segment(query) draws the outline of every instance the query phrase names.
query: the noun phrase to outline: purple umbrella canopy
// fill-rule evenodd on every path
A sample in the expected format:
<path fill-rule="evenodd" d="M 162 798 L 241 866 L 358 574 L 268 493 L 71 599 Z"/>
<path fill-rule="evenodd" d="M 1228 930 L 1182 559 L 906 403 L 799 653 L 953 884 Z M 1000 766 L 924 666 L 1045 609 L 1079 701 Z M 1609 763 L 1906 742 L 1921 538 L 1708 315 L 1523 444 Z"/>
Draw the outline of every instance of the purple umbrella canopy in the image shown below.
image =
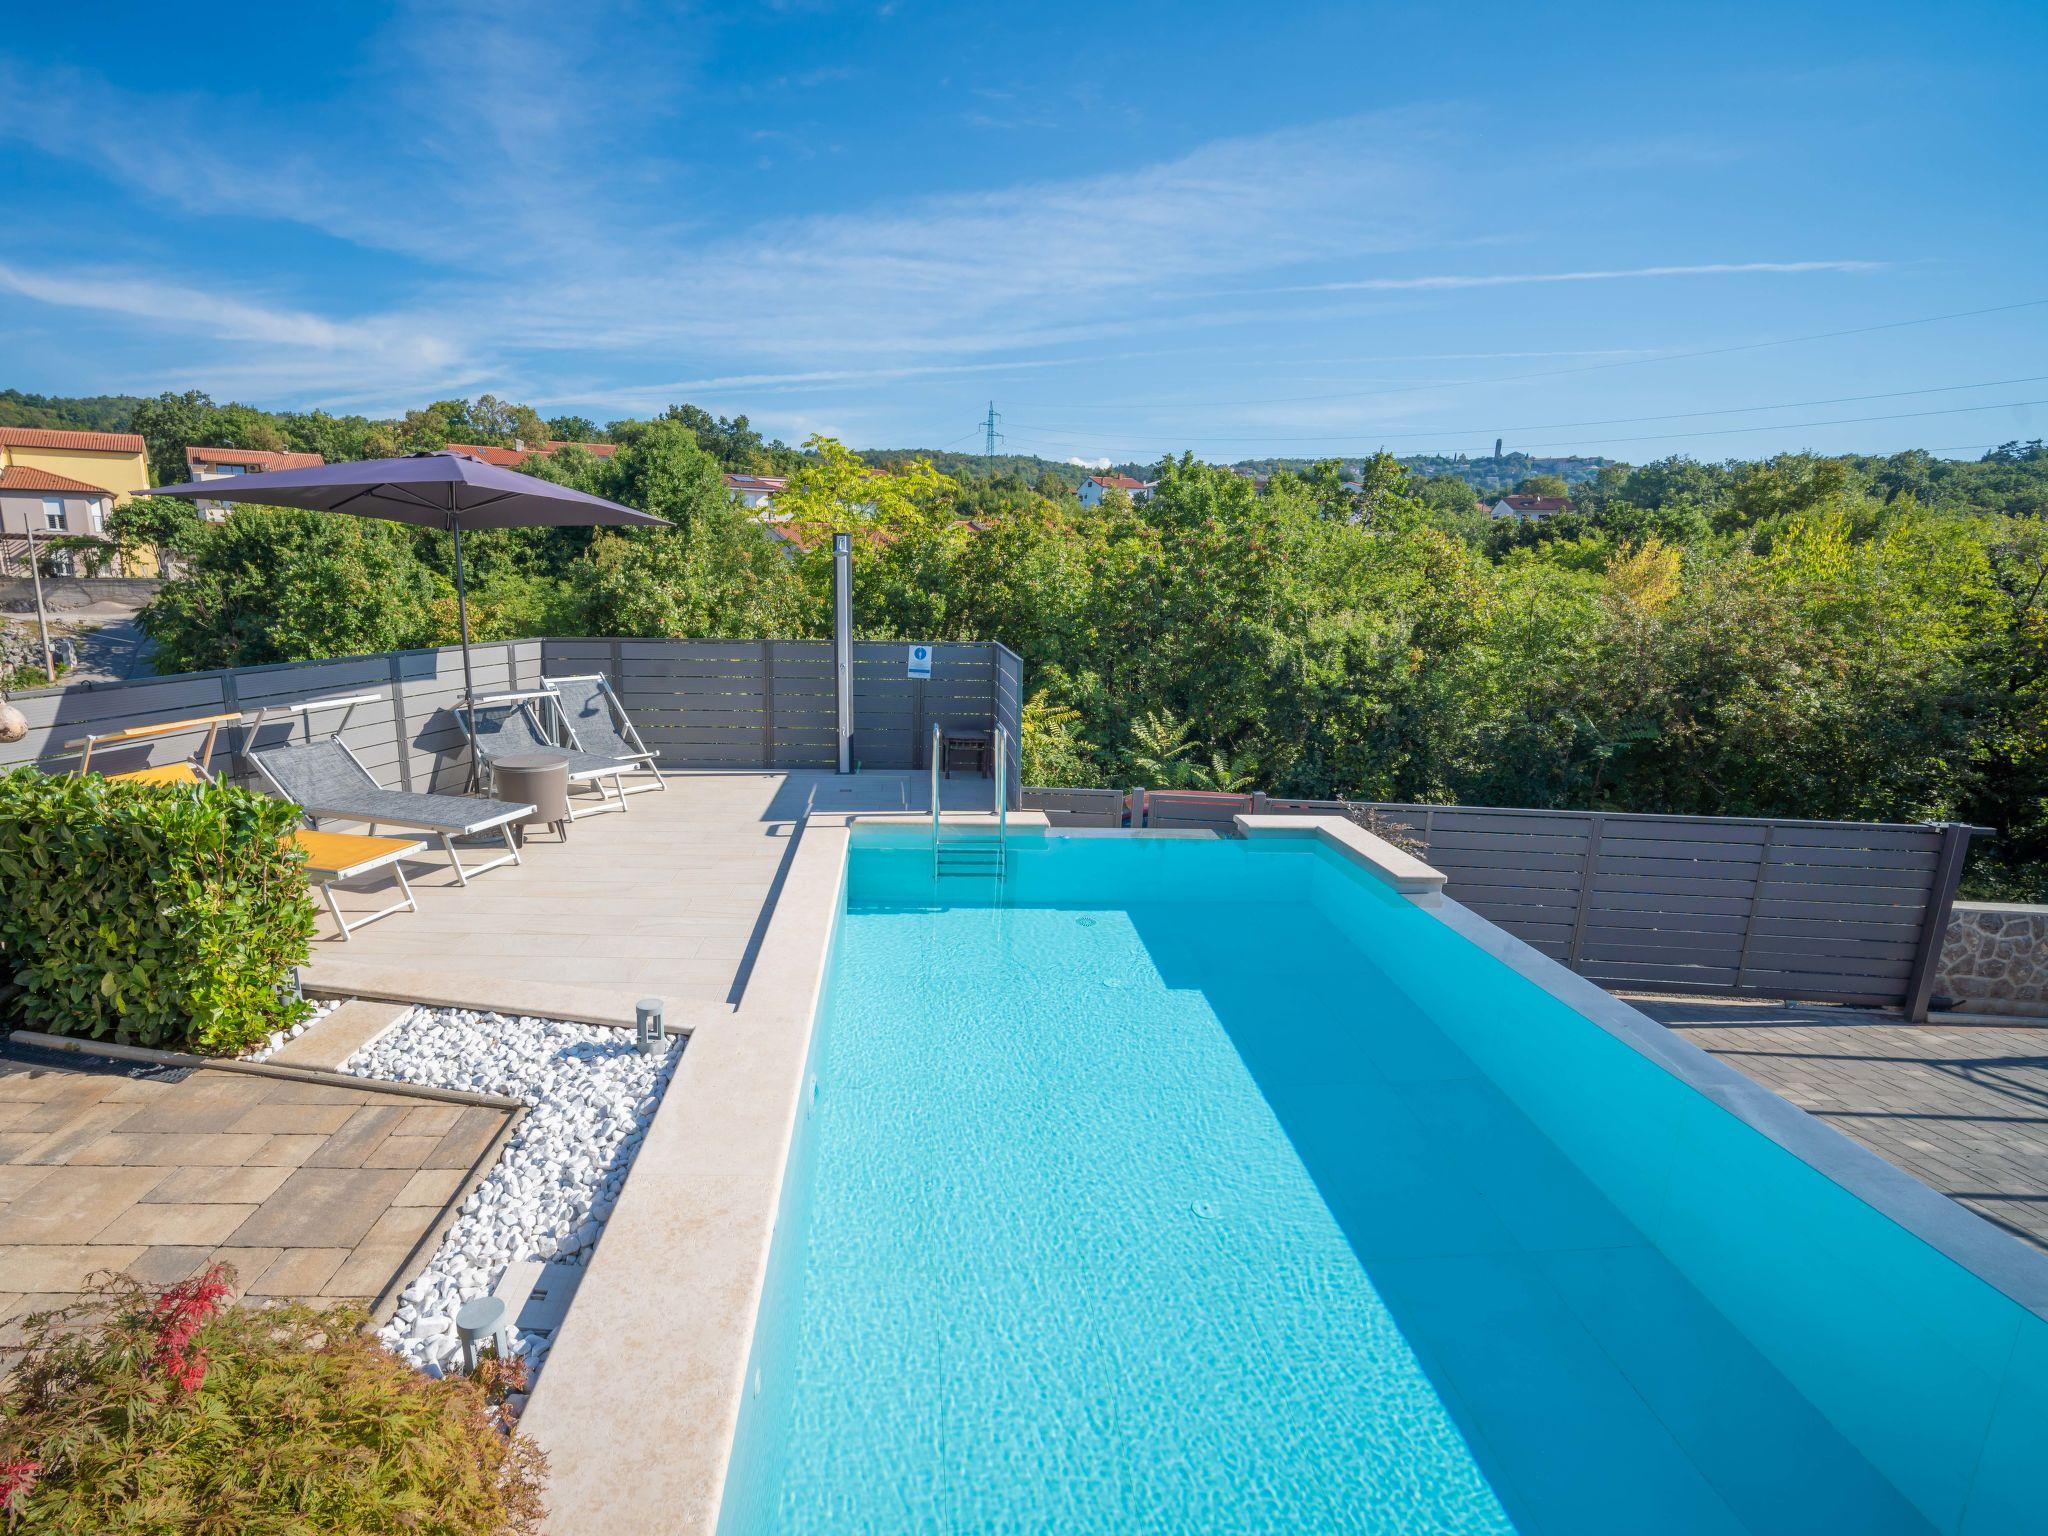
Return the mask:
<path fill-rule="evenodd" d="M 459 531 L 516 527 L 559 526 L 667 526 L 663 518 L 465 455 L 446 450 L 397 458 L 355 461 L 226 477 L 152 489 L 142 494 L 331 511 Z"/>
<path fill-rule="evenodd" d="M 669 526 L 663 518 L 457 452 L 446 450 L 397 458 L 341 462 L 305 468 L 245 474 L 151 489 L 141 494 L 327 511 L 444 529 L 452 534 L 466 703 L 474 700 L 462 548 L 464 531 L 520 527 L 567 526 Z M 470 782 L 476 781 L 475 739 L 468 715 L 464 718 L 471 749 Z"/>

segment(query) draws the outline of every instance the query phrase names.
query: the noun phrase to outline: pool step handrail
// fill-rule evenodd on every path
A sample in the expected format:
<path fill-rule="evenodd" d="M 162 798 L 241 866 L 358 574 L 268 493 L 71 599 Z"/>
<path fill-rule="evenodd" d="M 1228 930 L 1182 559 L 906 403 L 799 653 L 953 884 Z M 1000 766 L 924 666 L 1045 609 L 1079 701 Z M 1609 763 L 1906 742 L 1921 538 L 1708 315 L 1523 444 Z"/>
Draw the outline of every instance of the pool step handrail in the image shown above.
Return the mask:
<path fill-rule="evenodd" d="M 997 839 L 999 851 L 1006 853 L 1007 815 L 1007 779 L 1008 733 L 1006 727 L 998 723 L 995 729 L 993 758 L 994 774 L 994 807 L 997 820 Z"/>
<path fill-rule="evenodd" d="M 941 727 L 933 727 L 932 792 L 932 835 L 934 879 L 949 876 L 976 876 L 1001 880 L 1005 878 L 1007 862 L 1007 825 L 1006 766 L 1009 747 L 1007 730 L 998 725 L 993 738 L 993 759 L 995 794 L 993 809 L 996 831 L 993 840 L 969 828 L 960 837 L 947 838 L 940 811 L 940 763 L 944 745 Z"/>

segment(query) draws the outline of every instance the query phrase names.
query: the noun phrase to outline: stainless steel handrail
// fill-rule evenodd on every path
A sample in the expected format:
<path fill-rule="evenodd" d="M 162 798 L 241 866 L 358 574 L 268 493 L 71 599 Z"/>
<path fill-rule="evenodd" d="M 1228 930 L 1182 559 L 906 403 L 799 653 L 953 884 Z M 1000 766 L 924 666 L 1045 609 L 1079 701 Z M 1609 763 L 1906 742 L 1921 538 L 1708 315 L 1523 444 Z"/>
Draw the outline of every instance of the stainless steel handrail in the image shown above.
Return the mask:
<path fill-rule="evenodd" d="M 1005 727 L 998 725 L 995 732 L 994 754 L 995 784 L 995 808 L 998 824 L 998 842 L 999 858 L 1006 852 L 1008 732 Z"/>
<path fill-rule="evenodd" d="M 932 731 L 930 761 L 930 795 L 935 873 L 937 867 L 940 830 L 941 793 L 940 789 L 943 748 L 943 732 L 941 724 L 933 724 Z"/>

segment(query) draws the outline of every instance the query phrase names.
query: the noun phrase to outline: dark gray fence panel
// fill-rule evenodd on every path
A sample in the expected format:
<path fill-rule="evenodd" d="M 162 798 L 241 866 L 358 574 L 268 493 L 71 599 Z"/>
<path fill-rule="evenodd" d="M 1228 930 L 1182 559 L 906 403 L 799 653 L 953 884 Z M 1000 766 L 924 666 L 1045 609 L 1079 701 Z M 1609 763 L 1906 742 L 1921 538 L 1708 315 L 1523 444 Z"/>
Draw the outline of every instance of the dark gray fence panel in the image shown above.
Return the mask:
<path fill-rule="evenodd" d="M 648 745 L 665 764 L 712 767 L 771 766 L 775 760 L 775 737 L 770 709 L 768 642 L 749 640 L 711 641 L 621 640 L 613 685 Z"/>
<path fill-rule="evenodd" d="M 20 742 L 0 743 L 0 770 L 35 762 L 56 773 L 75 764 L 64 744 L 86 734 L 167 722 L 187 717 L 233 711 L 221 673 L 206 673 L 89 688 L 79 687 L 19 693 L 12 700 L 28 720 L 29 732 Z M 120 750 L 106 759 L 118 771 L 174 761 L 198 749 L 204 734 L 196 734 L 189 742 L 180 736 Z"/>
<path fill-rule="evenodd" d="M 1057 788 L 1033 787 L 1022 790 L 1022 809 L 1043 812 L 1053 826 L 1120 827 L 1123 821 L 1125 797 L 1123 791 L 1103 788 Z"/>
<path fill-rule="evenodd" d="M 1228 833 L 1235 831 L 1234 816 L 1251 810 L 1252 796 L 1194 791 L 1160 791 L 1147 792 L 1146 824 L 1154 829 L 1209 830 Z"/>
<path fill-rule="evenodd" d="M 994 709 L 997 724 L 1008 733 L 1010 752 L 1006 767 L 1006 797 L 1011 809 L 1022 808 L 1024 803 L 1022 748 L 1022 712 L 1024 700 L 1024 680 L 1022 659 L 999 642 L 991 645 L 994 665 L 995 692 Z"/>
<path fill-rule="evenodd" d="M 1886 1005 L 1905 1003 L 1929 904 L 1945 899 L 1935 885 L 1939 828 L 1465 807 L 1379 805 L 1371 808 L 1418 840 L 1422 855 L 1446 873 L 1448 894 L 1594 980 L 1623 989 L 1745 993 Z"/>
<path fill-rule="evenodd" d="M 837 712 L 831 648 L 828 643 L 805 641 L 772 641 L 772 706 L 773 744 L 770 765 L 791 768 L 835 768 L 837 763 Z"/>

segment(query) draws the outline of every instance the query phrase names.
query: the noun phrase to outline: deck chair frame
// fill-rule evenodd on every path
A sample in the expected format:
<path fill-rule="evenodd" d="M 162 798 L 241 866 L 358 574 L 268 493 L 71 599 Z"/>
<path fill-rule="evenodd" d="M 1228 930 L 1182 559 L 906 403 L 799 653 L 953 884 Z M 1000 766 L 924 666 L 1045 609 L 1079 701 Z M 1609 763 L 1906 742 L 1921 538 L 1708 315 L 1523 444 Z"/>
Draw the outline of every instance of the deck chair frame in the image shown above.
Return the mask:
<path fill-rule="evenodd" d="M 601 803 L 579 807 L 572 795 L 568 802 L 570 821 L 606 812 L 629 810 L 623 776 L 636 770 L 631 763 L 609 760 L 579 768 L 572 764 L 567 775 L 571 790 L 582 784 L 597 789 Z M 566 729 L 566 716 L 562 711 L 559 697 L 550 688 L 495 694 L 456 706 L 458 716 L 469 713 L 468 724 L 475 725 L 472 711 L 510 706 L 525 717 L 539 748 L 582 751 L 580 747 L 568 749 L 554 747 L 553 738 L 534 706 L 543 702 L 552 707 Z M 481 747 L 482 732 L 477 732 L 478 756 L 487 773 L 492 770 L 491 758 Z"/>
<path fill-rule="evenodd" d="M 506 817 L 479 826 L 468 832 L 422 827 L 405 827 L 403 823 L 391 821 L 366 821 L 373 834 L 378 826 L 399 826 L 409 831 L 420 831 L 437 838 L 448 858 L 460 885 L 465 886 L 476 876 L 508 864 L 522 864 L 523 860 L 511 830 L 511 822 L 520 818 Z M 464 866 L 454 841 L 455 836 L 479 835 L 495 830 L 502 838 L 507 851 L 479 864 Z M 252 750 L 244 754 L 281 799 L 292 800 L 292 796 L 263 763 L 262 753 Z M 337 738 L 333 741 L 375 784 L 375 778 L 346 743 Z M 321 819 L 309 809 L 302 807 L 307 821 L 318 829 Z M 329 813 L 328 820 L 349 819 Z"/>
<path fill-rule="evenodd" d="M 205 739 L 199 750 L 184 760 L 198 769 L 202 777 L 211 780 L 211 765 L 218 736 L 222 725 L 240 724 L 246 717 L 240 712 L 226 712 L 104 732 L 89 733 L 64 744 L 66 754 L 79 753 L 79 761 L 73 772 L 80 777 L 91 771 L 93 752 L 102 747 L 121 748 L 205 728 Z M 150 773 L 152 768 L 116 773 L 113 777 L 125 777 L 132 773 Z"/>
<path fill-rule="evenodd" d="M 556 718 L 569 742 L 579 750 L 592 750 L 579 739 L 558 687 L 564 683 L 592 682 L 597 684 L 611 711 L 618 736 L 633 749 L 627 756 L 638 760 L 638 766 L 627 770 L 625 776 L 648 775 L 653 782 L 627 785 L 620 779 L 620 792 L 626 794 L 665 791 L 668 786 L 657 765 L 658 754 L 649 749 L 605 673 L 542 676 L 543 687 L 552 695 Z"/>
<path fill-rule="evenodd" d="M 403 860 L 426 850 L 424 839 L 376 839 L 402 843 L 402 847 L 379 852 L 352 865 L 325 866 L 316 873 L 309 867 L 309 874 L 318 886 L 344 942 L 351 940 L 353 932 L 384 917 L 404 912 L 417 912 L 417 901 L 403 867 Z M 387 867 L 398 882 L 401 900 L 351 921 L 344 916 L 334 892 L 333 886 Z M 355 834 L 332 834 L 338 836 L 351 836 Z"/>
<path fill-rule="evenodd" d="M 524 863 L 510 825 L 518 815 L 486 820 L 463 832 L 431 827 L 407 826 L 400 821 L 365 822 L 374 831 L 378 825 L 396 826 L 437 837 L 462 887 L 474 877 L 497 868 Z M 313 741 L 312 715 L 315 710 L 343 709 L 342 725 L 327 739 L 337 746 L 372 785 L 381 785 L 340 734 L 355 706 L 382 701 L 383 694 L 372 692 L 308 699 L 259 709 L 241 752 L 280 798 L 299 803 L 263 762 L 263 755 L 255 745 L 266 718 L 272 714 L 298 714 L 303 721 L 308 742 Z M 495 830 L 501 837 L 507 851 L 478 865 L 464 866 L 454 841 L 455 836 L 477 835 Z M 301 807 L 309 824 L 317 828 L 321 819 L 309 809 Z M 350 818 L 330 814 L 329 820 Z"/>

